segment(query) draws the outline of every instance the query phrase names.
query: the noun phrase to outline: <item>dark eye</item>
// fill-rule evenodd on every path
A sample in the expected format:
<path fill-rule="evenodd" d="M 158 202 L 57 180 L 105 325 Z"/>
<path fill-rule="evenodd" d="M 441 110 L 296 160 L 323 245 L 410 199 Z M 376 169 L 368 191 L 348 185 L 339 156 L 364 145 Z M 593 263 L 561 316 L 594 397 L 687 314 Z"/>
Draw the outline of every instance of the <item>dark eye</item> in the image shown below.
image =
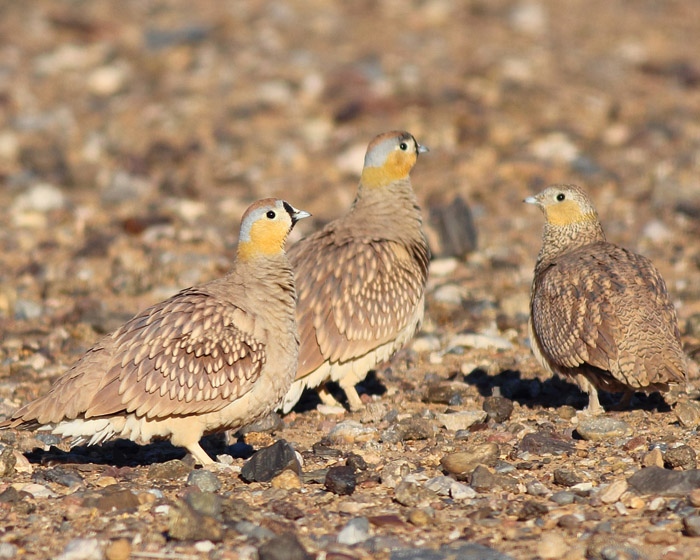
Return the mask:
<path fill-rule="evenodd" d="M 408 148 L 408 144 L 405 142 L 401 142 L 403 143 L 400 143 L 399 147 L 402 151 L 406 151 Z"/>
<path fill-rule="evenodd" d="M 556 197 L 557 202 L 558 201 L 562 201 L 565 200 L 565 195 L 563 193 L 559 193 Z"/>
<path fill-rule="evenodd" d="M 276 216 L 275 212 L 271 210 L 267 212 L 266 215 L 268 219 L 274 219 Z"/>

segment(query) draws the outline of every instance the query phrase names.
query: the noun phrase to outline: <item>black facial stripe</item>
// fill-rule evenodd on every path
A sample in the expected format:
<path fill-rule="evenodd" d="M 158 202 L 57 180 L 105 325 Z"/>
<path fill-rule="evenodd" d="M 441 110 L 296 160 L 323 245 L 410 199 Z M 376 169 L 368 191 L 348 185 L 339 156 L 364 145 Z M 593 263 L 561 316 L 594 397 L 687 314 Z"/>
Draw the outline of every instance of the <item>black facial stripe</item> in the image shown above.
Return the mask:
<path fill-rule="evenodd" d="M 290 216 L 290 217 L 294 218 L 294 211 L 293 207 L 288 203 L 289 202 L 283 201 L 283 205 L 285 209 Z"/>

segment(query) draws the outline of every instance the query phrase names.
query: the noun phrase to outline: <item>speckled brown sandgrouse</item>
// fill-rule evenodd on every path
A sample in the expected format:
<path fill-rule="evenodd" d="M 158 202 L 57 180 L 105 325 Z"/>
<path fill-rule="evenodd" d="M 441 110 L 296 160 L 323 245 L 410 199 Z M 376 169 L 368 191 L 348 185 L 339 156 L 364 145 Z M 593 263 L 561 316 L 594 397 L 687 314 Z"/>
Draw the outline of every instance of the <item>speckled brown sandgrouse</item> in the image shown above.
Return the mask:
<path fill-rule="evenodd" d="M 575 378 L 589 396 L 588 413 L 598 413 L 600 408 L 597 391 L 624 392 L 628 398 L 636 391 L 667 391 L 670 383 L 685 383 L 687 376 L 687 362 L 682 349 L 676 315 L 660 274 L 647 258 L 607 242 L 596 211 L 587 195 L 578 187 L 571 185 L 555 185 L 524 201 L 539 206 L 546 218 L 542 246 L 536 264 L 531 292 L 530 337 L 533 353 L 546 370 Z"/>
<path fill-rule="evenodd" d="M 154 437 L 167 437 L 175 445 L 185 447 L 201 465 L 213 462 L 200 446 L 199 441 L 203 434 L 234 428 L 253 422 L 278 406 L 294 378 L 298 361 L 298 340 L 295 316 L 295 290 L 292 270 L 284 251 L 285 240 L 296 221 L 309 215 L 281 200 L 265 199 L 252 204 L 243 216 L 236 259 L 230 272 L 224 277 L 199 286 L 186 289 L 138 314 L 114 332 L 100 340 L 68 371 L 55 382 L 48 394 L 20 408 L 2 427 L 38 428 L 74 438 L 73 444 L 97 444 L 111 438 L 121 437 L 145 444 Z"/>
<path fill-rule="evenodd" d="M 319 394 L 325 404 L 337 404 L 323 386 L 328 380 L 337 381 L 346 394 L 351 410 L 361 409 L 362 403 L 354 386 L 375 366 L 387 360 L 413 337 L 420 325 L 424 312 L 424 289 L 428 274 L 429 250 L 422 228 L 422 219 L 409 175 L 420 153 L 427 151 L 408 132 L 392 131 L 377 136 L 369 143 L 357 195 L 350 211 L 318 232 L 300 241 L 290 248 L 289 257 L 295 272 L 298 296 L 297 311 L 300 339 L 300 358 L 297 376 L 284 401 L 283 411 L 288 412 L 299 399 L 303 389 L 320 387 Z"/>

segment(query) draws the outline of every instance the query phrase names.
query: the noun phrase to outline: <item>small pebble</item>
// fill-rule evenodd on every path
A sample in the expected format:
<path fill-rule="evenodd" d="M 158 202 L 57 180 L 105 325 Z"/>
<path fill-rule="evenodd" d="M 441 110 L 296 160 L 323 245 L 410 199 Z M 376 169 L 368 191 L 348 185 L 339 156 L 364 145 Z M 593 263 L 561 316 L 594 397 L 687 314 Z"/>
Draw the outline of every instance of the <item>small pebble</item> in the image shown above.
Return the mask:
<path fill-rule="evenodd" d="M 692 429 L 700 426 L 700 406 L 698 403 L 686 400 L 682 400 L 675 404 L 673 411 L 680 424 L 685 428 Z"/>
<path fill-rule="evenodd" d="M 688 516 L 683 519 L 683 526 L 685 534 L 691 537 L 700 537 L 700 516 Z"/>
<path fill-rule="evenodd" d="M 284 533 L 279 536 L 275 536 L 258 548 L 258 560 L 312 560 L 313 556 L 307 552 L 301 544 L 296 536 L 290 533 Z"/>
<path fill-rule="evenodd" d="M 697 466 L 697 461 L 696 454 L 693 448 L 685 444 L 683 444 L 678 446 L 667 449 L 663 456 L 664 464 L 671 468 L 679 468 L 684 470 L 695 469 Z"/>
<path fill-rule="evenodd" d="M 256 452 L 244 465 L 241 470 L 241 477 L 248 482 L 268 482 L 283 471 L 289 469 L 297 473 L 301 473 L 301 467 L 295 451 L 293 447 L 282 438 L 275 443 Z"/>
<path fill-rule="evenodd" d="M 11 543 L 4 542 L 0 542 L 0 559 L 5 560 L 10 560 L 15 558 L 18 554 L 19 550 L 17 546 Z"/>
<path fill-rule="evenodd" d="M 98 540 L 94 539 L 79 538 L 72 540 L 67 544 L 62 553 L 54 557 L 57 560 L 102 560 L 103 556 L 102 549 Z"/>
<path fill-rule="evenodd" d="M 510 418 L 514 409 L 513 401 L 501 396 L 491 396 L 484 399 L 483 408 L 484 412 L 488 415 L 488 418 L 498 423 L 504 422 Z"/>
<path fill-rule="evenodd" d="M 581 475 L 574 471 L 570 469 L 563 468 L 559 468 L 554 470 L 553 477 L 554 483 L 560 486 L 568 487 L 572 487 L 584 481 Z"/>
<path fill-rule="evenodd" d="M 700 488 L 691 491 L 688 496 L 688 499 L 691 505 L 695 507 L 700 507 Z"/>
<path fill-rule="evenodd" d="M 494 465 L 499 455 L 499 448 L 497 444 L 493 443 L 484 443 L 472 447 L 467 451 L 452 453 L 444 456 L 441 460 L 441 465 L 445 471 L 454 475 L 458 478 L 463 478 L 474 470 L 479 465 Z"/>
<path fill-rule="evenodd" d="M 409 511 L 408 516 L 408 521 L 412 524 L 418 527 L 426 527 L 430 526 L 434 524 L 434 519 L 430 512 L 423 508 L 414 508 Z"/>
<path fill-rule="evenodd" d="M 354 469 L 352 467 L 344 466 L 336 466 L 328 469 L 325 479 L 325 488 L 330 492 L 340 495 L 350 495 L 355 491 L 356 485 L 356 478 Z"/>
<path fill-rule="evenodd" d="M 450 431 L 464 430 L 477 423 L 485 421 L 486 413 L 479 410 L 466 410 L 452 413 L 442 413 L 436 414 L 436 418 L 440 424 Z"/>
<path fill-rule="evenodd" d="M 131 548 L 132 550 L 131 542 L 127 539 L 118 539 L 109 543 L 105 549 L 105 554 L 106 560 L 128 560 L 131 554 Z"/>
<path fill-rule="evenodd" d="M 221 483 L 216 474 L 208 470 L 202 469 L 190 471 L 187 480 L 187 486 L 194 486 L 205 492 L 218 492 L 221 488 Z"/>
<path fill-rule="evenodd" d="M 553 494 L 549 499 L 558 505 L 562 506 L 570 504 L 574 502 L 576 496 L 573 492 L 567 491 L 560 491 Z"/>
<path fill-rule="evenodd" d="M 363 426 L 360 422 L 348 420 L 336 425 L 328 434 L 328 440 L 332 443 L 348 443 L 372 441 L 378 438 L 377 429 L 370 426 Z"/>
<path fill-rule="evenodd" d="M 537 548 L 537 552 L 540 558 L 544 560 L 559 559 L 564 557 L 568 549 L 568 546 L 562 536 L 556 533 L 544 533 L 540 538 Z"/>
<path fill-rule="evenodd" d="M 656 467 L 663 468 L 664 464 L 663 456 L 661 451 L 658 447 L 654 447 L 654 448 L 643 456 L 641 462 L 643 467 Z"/>
<path fill-rule="evenodd" d="M 626 480 L 623 479 L 617 480 L 601 490 L 598 495 L 600 499 L 603 503 L 610 504 L 618 501 L 622 495 L 627 489 L 628 485 Z"/>
<path fill-rule="evenodd" d="M 279 488 L 285 490 L 297 490 L 301 488 L 301 481 L 298 474 L 291 470 L 287 469 L 282 472 L 271 480 L 271 486 L 274 488 Z"/>
<path fill-rule="evenodd" d="M 337 539 L 340 544 L 352 546 L 365 541 L 369 538 L 369 531 L 370 527 L 369 520 L 365 517 L 356 517 L 348 522 L 339 533 Z"/>

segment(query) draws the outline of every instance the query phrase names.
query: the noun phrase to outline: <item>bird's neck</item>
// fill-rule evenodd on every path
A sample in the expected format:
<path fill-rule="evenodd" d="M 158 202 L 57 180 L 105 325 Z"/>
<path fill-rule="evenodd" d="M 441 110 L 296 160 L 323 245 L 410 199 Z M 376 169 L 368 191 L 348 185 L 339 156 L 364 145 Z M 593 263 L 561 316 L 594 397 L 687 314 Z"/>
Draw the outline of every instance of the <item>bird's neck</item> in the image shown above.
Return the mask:
<path fill-rule="evenodd" d="M 423 240 L 421 211 L 409 178 L 405 177 L 380 188 L 366 188 L 361 183 L 349 215 L 350 223 L 361 222 L 363 231 L 371 235 L 375 235 L 382 238 L 397 234 L 406 240 L 410 239 Z"/>
<path fill-rule="evenodd" d="M 538 256 L 536 270 L 546 267 L 557 257 L 583 246 L 607 240 L 599 220 L 594 221 L 581 221 L 564 225 L 558 225 L 546 222 L 544 228 L 542 246 Z"/>

